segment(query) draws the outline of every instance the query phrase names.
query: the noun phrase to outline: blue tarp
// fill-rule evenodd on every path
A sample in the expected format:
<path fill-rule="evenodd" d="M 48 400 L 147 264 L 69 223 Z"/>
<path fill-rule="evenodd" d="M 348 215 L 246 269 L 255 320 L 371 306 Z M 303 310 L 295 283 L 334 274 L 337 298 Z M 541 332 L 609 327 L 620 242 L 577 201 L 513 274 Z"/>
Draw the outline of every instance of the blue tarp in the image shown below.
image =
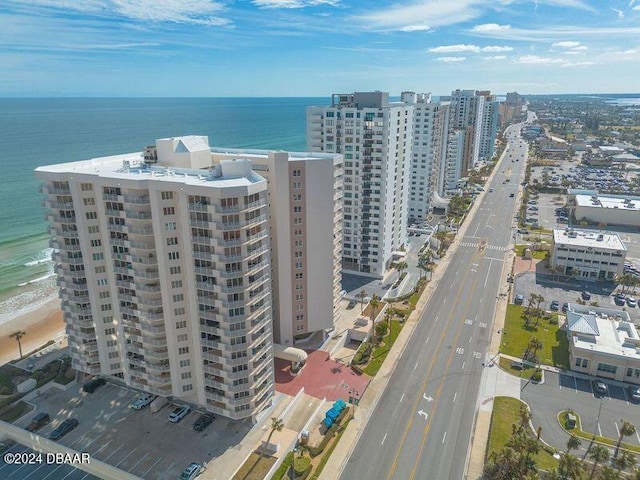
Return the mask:
<path fill-rule="evenodd" d="M 333 408 L 332 408 L 326 412 L 326 417 L 330 418 L 333 420 L 334 420 L 339 417 L 340 413 L 340 412 Z"/>
<path fill-rule="evenodd" d="M 341 399 L 339 399 L 333 404 L 333 408 L 339 411 L 341 411 L 346 407 L 346 403 Z"/>
<path fill-rule="evenodd" d="M 324 419 L 323 422 L 326 427 L 329 428 L 333 425 L 333 422 L 330 417 L 329 419 L 328 417 Z"/>

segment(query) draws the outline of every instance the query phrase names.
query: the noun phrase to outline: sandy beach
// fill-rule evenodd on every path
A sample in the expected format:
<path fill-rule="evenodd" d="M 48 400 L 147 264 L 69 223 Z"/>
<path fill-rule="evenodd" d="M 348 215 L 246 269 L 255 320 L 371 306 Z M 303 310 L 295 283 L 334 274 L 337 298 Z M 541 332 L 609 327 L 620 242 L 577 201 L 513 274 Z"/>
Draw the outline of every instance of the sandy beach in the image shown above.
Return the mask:
<path fill-rule="evenodd" d="M 26 333 L 21 340 L 23 355 L 33 351 L 64 332 L 64 324 L 60 307 L 60 300 L 55 298 L 35 310 L 0 324 L 0 366 L 12 360 L 19 358 L 19 351 L 17 341 L 9 336 L 12 332 L 21 331 Z"/>

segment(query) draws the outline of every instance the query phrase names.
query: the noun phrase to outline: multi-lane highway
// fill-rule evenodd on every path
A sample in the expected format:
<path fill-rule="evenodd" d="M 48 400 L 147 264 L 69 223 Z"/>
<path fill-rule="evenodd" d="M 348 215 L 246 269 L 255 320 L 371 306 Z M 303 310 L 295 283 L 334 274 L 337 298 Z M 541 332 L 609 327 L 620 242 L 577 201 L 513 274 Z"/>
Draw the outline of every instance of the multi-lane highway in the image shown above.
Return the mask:
<path fill-rule="evenodd" d="M 360 478 L 381 479 L 459 480 L 463 478 L 473 424 L 482 370 L 486 357 L 500 284 L 504 284 L 503 267 L 511 241 L 518 186 L 523 179 L 527 145 L 518 138 L 519 124 L 508 128 L 506 134 L 509 144 L 485 193 L 463 236 L 456 239 L 457 247 L 407 345 L 397 364 L 394 372 L 341 476 L 343 480 Z"/>

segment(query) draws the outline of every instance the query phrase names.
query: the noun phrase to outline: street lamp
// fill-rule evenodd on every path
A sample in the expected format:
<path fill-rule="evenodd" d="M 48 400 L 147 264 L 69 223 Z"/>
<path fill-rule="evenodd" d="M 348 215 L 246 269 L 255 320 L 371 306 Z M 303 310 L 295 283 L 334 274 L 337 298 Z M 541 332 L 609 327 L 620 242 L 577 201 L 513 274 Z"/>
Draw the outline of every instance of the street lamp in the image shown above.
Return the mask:
<path fill-rule="evenodd" d="M 292 451 L 292 470 L 291 479 L 294 480 L 295 480 L 296 475 L 295 470 L 295 457 L 299 450 L 298 448 L 294 447 L 294 448 Z"/>
<path fill-rule="evenodd" d="M 354 407 L 354 416 L 358 403 L 359 405 L 359 398 L 360 394 L 358 390 L 354 388 L 353 388 L 349 390 L 349 403 L 353 405 Z"/>

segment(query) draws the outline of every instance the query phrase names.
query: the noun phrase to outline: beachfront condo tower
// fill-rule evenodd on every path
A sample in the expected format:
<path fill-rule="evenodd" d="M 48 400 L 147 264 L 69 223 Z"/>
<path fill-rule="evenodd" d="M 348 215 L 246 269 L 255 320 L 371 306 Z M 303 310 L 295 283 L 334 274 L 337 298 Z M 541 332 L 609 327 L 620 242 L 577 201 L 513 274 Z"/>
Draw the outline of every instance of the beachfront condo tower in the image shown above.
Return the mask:
<path fill-rule="evenodd" d="M 376 91 L 332 95 L 331 105 L 307 107 L 307 150 L 338 153 L 344 156 L 343 229 L 343 241 L 342 264 L 343 272 L 382 277 L 393 261 L 393 254 L 406 244 L 413 119 L 414 106 L 401 102 L 390 102 L 388 93 Z"/>

